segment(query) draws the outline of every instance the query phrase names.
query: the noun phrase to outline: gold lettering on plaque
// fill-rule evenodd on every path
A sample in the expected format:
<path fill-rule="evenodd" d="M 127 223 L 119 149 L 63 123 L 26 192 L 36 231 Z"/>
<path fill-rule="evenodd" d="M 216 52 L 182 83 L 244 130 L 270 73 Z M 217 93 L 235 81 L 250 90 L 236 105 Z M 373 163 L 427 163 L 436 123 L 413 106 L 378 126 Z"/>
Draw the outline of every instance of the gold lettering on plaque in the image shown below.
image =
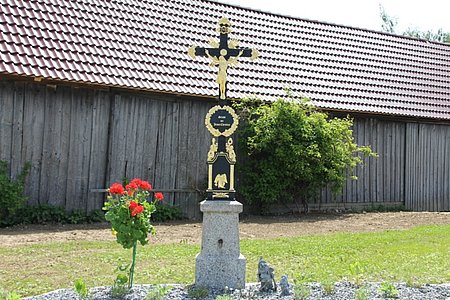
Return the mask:
<path fill-rule="evenodd" d="M 215 137 L 223 136 L 227 137 L 234 133 L 238 126 L 239 118 L 233 108 L 229 106 L 222 106 L 216 105 L 209 110 L 205 118 L 205 124 L 209 132 Z M 228 112 L 231 117 L 232 124 L 226 123 L 213 123 L 211 119 L 214 114 L 221 111 Z M 222 132 L 214 127 L 229 127 Z M 219 115 L 218 117 L 220 121 L 221 121 L 227 118 Z"/>

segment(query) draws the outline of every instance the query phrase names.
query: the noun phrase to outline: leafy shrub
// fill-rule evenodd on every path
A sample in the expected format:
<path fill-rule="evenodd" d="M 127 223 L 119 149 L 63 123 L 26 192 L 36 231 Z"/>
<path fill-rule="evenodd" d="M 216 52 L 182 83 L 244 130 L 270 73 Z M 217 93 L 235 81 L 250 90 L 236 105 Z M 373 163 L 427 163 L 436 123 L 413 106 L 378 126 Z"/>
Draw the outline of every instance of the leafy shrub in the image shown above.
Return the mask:
<path fill-rule="evenodd" d="M 160 205 L 156 205 L 156 211 L 152 214 L 151 219 L 154 222 L 163 222 L 173 220 L 177 220 L 182 219 L 182 213 L 179 207 L 170 205 L 162 204 L 158 204 Z"/>
<path fill-rule="evenodd" d="M 379 291 L 381 293 L 384 298 L 397 298 L 398 296 L 398 291 L 397 289 L 392 283 L 388 282 L 382 282 L 380 286 Z"/>
<path fill-rule="evenodd" d="M 280 99 L 273 103 L 265 103 L 258 99 L 252 98 L 245 99 L 235 105 L 243 123 L 239 132 L 239 144 L 244 155 L 239 169 L 241 173 L 240 180 L 240 189 L 246 201 L 264 206 L 284 199 L 303 203 L 306 211 L 308 201 L 314 198 L 323 187 L 330 186 L 334 192 L 340 191 L 348 176 L 348 172 L 363 162 L 361 155 L 377 156 L 371 150 L 369 146 L 360 147 L 354 141 L 351 128 L 353 121 L 349 118 L 336 118 L 330 119 L 326 113 L 320 112 L 314 107 L 308 99 L 295 99 L 288 91 L 288 100 Z"/>
<path fill-rule="evenodd" d="M 325 281 L 321 284 L 324 291 L 325 295 L 330 295 L 334 293 L 335 289 L 335 283 L 332 281 Z"/>
<path fill-rule="evenodd" d="M 87 288 L 86 284 L 82 278 L 78 278 L 74 283 L 74 291 L 77 293 L 80 300 L 88 300 L 91 298 L 89 293 L 89 289 Z"/>
<path fill-rule="evenodd" d="M 168 286 L 163 286 L 159 285 L 157 286 L 156 286 L 149 291 L 147 295 L 146 300 L 163 300 L 164 298 L 164 297 L 170 289 Z"/>
<path fill-rule="evenodd" d="M 0 161 L 0 227 L 11 225 L 14 223 L 15 214 L 23 208 L 25 204 L 27 198 L 23 195 L 24 189 L 25 180 L 30 170 L 31 166 L 30 162 L 26 162 L 22 170 L 15 180 L 11 179 L 8 172 L 8 165 L 6 161 Z"/>
<path fill-rule="evenodd" d="M 308 298 L 311 294 L 311 288 L 305 283 L 295 283 L 293 287 L 294 297 L 295 300 L 303 300 Z"/>
<path fill-rule="evenodd" d="M 21 209 L 15 216 L 15 224 L 69 224 L 92 223 L 105 221 L 104 213 L 100 210 L 94 210 L 87 214 L 80 210 L 75 210 L 71 212 L 67 212 L 63 207 L 44 204 L 33 206 L 27 206 Z"/>
<path fill-rule="evenodd" d="M 118 274 L 111 289 L 111 294 L 113 298 L 122 298 L 129 293 L 130 289 L 128 285 L 129 280 L 128 276 L 123 274 Z"/>
<path fill-rule="evenodd" d="M 0 227 L 5 226 L 9 226 L 17 224 L 73 224 L 94 223 L 105 222 L 105 214 L 103 210 L 94 210 L 87 214 L 81 210 L 66 211 L 63 207 L 45 204 L 24 206 L 7 219 L 9 221 L 4 223 L 0 222 Z M 177 220 L 182 219 L 182 214 L 179 207 L 167 205 L 157 205 L 154 214 L 151 218 L 153 222 L 163 222 L 171 220 Z"/>
<path fill-rule="evenodd" d="M 365 300 L 369 299 L 369 290 L 367 286 L 363 286 L 355 290 L 355 300 Z"/>
<path fill-rule="evenodd" d="M 203 287 L 196 287 L 195 285 L 191 285 L 187 287 L 188 293 L 188 297 L 194 299 L 202 299 L 208 297 L 209 293 L 209 291 L 207 288 Z"/>

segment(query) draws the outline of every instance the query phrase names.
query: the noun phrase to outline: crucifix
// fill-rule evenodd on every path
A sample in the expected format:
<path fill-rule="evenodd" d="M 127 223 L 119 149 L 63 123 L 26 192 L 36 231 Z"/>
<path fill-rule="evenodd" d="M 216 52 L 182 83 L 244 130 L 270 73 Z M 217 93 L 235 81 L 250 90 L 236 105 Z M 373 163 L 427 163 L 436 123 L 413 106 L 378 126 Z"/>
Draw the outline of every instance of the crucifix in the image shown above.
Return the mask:
<path fill-rule="evenodd" d="M 220 35 L 219 42 L 213 38 L 209 38 L 209 44 L 211 48 L 192 46 L 188 49 L 188 53 L 194 60 L 196 56 L 206 57 L 210 59 L 210 66 L 218 66 L 218 70 L 216 81 L 219 87 L 218 92 L 218 104 L 210 109 L 205 119 L 205 124 L 207 128 L 213 136 L 208 154 L 208 179 L 207 200 L 226 200 L 231 201 L 235 200 L 234 179 L 234 167 L 236 160 L 236 156 L 234 151 L 233 140 L 230 136 L 234 133 L 238 124 L 238 117 L 232 108 L 227 105 L 227 73 L 228 67 L 235 67 L 238 63 L 238 58 L 243 57 L 248 57 L 252 60 L 258 57 L 258 52 L 256 49 L 244 48 L 239 48 L 239 41 L 235 39 L 229 39 L 228 35 L 231 31 L 231 23 L 227 18 L 223 17 L 219 20 L 217 31 Z"/>
<path fill-rule="evenodd" d="M 218 97 L 218 105 L 213 106 L 208 112 L 205 118 L 205 124 L 212 136 L 210 148 L 207 155 L 208 173 L 208 179 L 207 198 L 200 203 L 200 209 L 203 213 L 202 244 L 201 251 L 196 257 L 195 285 L 199 286 L 218 289 L 229 288 L 241 288 L 245 287 L 246 258 L 240 253 L 239 238 L 239 215 L 243 210 L 243 205 L 235 200 L 234 179 L 234 166 L 236 162 L 236 156 L 231 136 L 238 127 L 238 117 L 232 107 L 227 105 L 227 73 L 228 67 L 236 66 L 240 57 L 249 57 L 253 59 L 259 55 L 255 49 L 243 48 L 238 47 L 239 42 L 233 39 L 229 40 L 228 35 L 231 31 L 231 24 L 228 19 L 223 17 L 219 21 L 217 30 L 220 35 L 219 43 L 212 38 L 208 41 L 211 48 L 206 48 L 193 46 L 189 48 L 188 53 L 192 58 L 199 56 L 210 58 L 210 66 L 218 66 L 218 71 L 216 81 L 219 86 Z"/>

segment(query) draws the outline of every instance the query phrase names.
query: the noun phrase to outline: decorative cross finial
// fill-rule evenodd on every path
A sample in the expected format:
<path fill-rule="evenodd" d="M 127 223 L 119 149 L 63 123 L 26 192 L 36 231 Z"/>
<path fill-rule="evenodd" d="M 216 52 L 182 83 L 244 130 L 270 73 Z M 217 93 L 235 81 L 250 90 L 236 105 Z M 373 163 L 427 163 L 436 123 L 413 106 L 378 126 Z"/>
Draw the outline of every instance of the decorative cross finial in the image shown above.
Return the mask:
<path fill-rule="evenodd" d="M 192 46 L 188 49 L 188 53 L 194 60 L 196 56 L 203 56 L 211 59 L 210 66 L 218 65 L 219 69 L 216 81 L 219 86 L 219 98 L 223 103 L 226 99 L 227 70 L 229 66 L 232 67 L 237 66 L 239 57 L 248 57 L 252 60 L 256 59 L 259 54 L 256 49 L 242 48 L 239 47 L 239 41 L 234 39 L 228 40 L 228 35 L 231 31 L 231 23 L 227 18 L 223 17 L 218 22 L 217 32 L 220 32 L 220 38 L 218 43 L 214 38 L 209 38 L 209 45 L 213 48 L 207 48 Z"/>

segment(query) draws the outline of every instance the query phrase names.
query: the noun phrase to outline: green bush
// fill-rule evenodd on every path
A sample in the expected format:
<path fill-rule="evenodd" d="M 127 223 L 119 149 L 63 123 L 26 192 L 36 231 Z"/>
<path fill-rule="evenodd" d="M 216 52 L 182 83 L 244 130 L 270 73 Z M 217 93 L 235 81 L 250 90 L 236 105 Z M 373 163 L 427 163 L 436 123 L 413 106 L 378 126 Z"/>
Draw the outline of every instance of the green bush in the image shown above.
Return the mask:
<path fill-rule="evenodd" d="M 100 210 L 94 210 L 87 214 L 80 210 L 74 210 L 68 213 L 63 207 L 44 204 L 32 206 L 26 206 L 16 213 L 14 219 L 14 224 L 77 224 L 86 223 L 105 222 L 104 212 Z"/>
<path fill-rule="evenodd" d="M 14 223 L 14 216 L 20 209 L 24 207 L 27 198 L 23 195 L 24 189 L 25 179 L 29 172 L 32 165 L 28 162 L 25 164 L 21 172 L 15 180 L 11 179 L 9 175 L 8 169 L 8 165 L 6 161 L 0 161 L 0 227 L 6 226 L 10 225 Z"/>
<path fill-rule="evenodd" d="M 266 103 L 254 98 L 249 98 L 234 104 L 242 120 L 239 135 L 239 144 L 244 155 L 240 161 L 240 191 L 248 203 L 258 204 L 262 206 L 280 201 L 302 203 L 307 210 L 307 203 L 317 195 L 323 187 L 330 186 L 334 192 L 340 191 L 350 172 L 358 165 L 363 163 L 362 155 L 377 156 L 371 150 L 369 146 L 361 147 L 354 142 L 351 128 L 353 124 L 350 118 L 330 118 L 327 114 L 317 110 L 308 99 L 296 99 L 288 92 L 288 99 L 279 99 L 273 103 Z"/>
<path fill-rule="evenodd" d="M 173 220 L 177 220 L 182 219 L 182 213 L 179 207 L 170 205 L 163 204 L 160 204 L 156 205 L 156 211 L 152 214 L 151 219 L 154 222 L 163 222 Z"/>
<path fill-rule="evenodd" d="M 63 207 L 44 204 L 38 205 L 24 206 L 9 217 L 7 222 L 1 222 L 0 227 L 5 226 L 9 226 L 17 224 L 75 224 L 92 223 L 105 222 L 105 213 L 101 210 L 94 210 L 87 214 L 83 211 L 78 209 L 68 212 Z M 178 220 L 183 218 L 179 207 L 167 205 L 157 205 L 156 210 L 150 219 L 155 222 L 163 222 L 171 220 Z"/>

